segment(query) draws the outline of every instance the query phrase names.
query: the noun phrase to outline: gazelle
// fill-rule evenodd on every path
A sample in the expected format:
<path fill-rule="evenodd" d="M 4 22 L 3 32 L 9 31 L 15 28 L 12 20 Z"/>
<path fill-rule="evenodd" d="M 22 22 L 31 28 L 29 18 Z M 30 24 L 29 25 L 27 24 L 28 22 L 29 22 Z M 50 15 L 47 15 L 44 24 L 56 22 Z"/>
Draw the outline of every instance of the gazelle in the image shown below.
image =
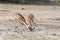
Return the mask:
<path fill-rule="evenodd" d="M 28 30 L 33 30 L 34 29 L 33 24 L 34 26 L 34 15 L 32 14 L 28 14 L 26 18 L 25 19 L 25 24 L 27 27 L 28 28 L 30 29 Z"/>
<path fill-rule="evenodd" d="M 14 14 L 15 20 L 15 22 L 18 23 L 24 24 L 25 23 L 25 19 L 20 13 L 16 13 Z"/>

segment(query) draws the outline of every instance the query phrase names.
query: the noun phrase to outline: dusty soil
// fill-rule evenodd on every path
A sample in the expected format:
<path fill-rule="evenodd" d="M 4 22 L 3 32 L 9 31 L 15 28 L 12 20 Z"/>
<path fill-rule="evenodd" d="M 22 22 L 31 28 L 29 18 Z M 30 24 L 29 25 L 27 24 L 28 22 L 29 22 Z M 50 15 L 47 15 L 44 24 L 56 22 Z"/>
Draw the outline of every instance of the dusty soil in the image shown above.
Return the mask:
<path fill-rule="evenodd" d="M 17 27 L 13 20 L 5 20 L 5 17 L 2 21 L 0 18 L 0 38 L 2 40 L 60 40 L 60 6 L 50 6 L 36 5 L 24 5 L 10 4 L 0 4 L 0 13 L 3 13 L 9 16 L 10 15 L 16 12 L 22 13 L 21 14 L 25 17 L 30 13 L 32 13 L 35 17 L 35 21 L 34 19 L 35 25 L 33 26 L 36 28 L 32 31 L 26 30 L 25 25 L 18 24 Z M 1 19 L 2 16 L 0 16 Z M 23 8 L 25 9 L 22 9 Z"/>

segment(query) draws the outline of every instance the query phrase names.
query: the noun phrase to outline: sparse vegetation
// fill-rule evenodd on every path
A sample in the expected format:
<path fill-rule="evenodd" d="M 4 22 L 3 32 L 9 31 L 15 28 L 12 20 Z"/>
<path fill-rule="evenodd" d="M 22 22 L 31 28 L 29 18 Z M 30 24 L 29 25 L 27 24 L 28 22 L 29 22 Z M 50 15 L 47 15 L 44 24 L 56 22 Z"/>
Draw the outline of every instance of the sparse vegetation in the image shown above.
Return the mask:
<path fill-rule="evenodd" d="M 40 2 L 48 3 L 49 2 L 56 3 L 60 3 L 60 0 L 0 0 L 0 1 L 5 2 L 16 3 L 24 3 L 22 4 L 27 3 L 33 2 L 33 3 L 37 1 Z"/>

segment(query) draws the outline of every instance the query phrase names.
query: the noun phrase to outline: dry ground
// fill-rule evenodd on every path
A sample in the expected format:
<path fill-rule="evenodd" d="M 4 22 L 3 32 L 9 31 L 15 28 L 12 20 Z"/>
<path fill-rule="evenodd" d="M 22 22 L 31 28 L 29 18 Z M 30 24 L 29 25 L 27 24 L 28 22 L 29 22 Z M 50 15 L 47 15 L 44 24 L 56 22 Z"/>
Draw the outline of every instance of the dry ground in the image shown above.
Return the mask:
<path fill-rule="evenodd" d="M 33 21 L 37 24 L 33 26 L 36 27 L 33 31 L 26 30 L 24 25 L 18 24 L 18 25 L 17 27 L 14 23 L 14 21 L 10 20 L 4 20 L 6 19 L 0 20 L 0 40 L 60 40 L 60 6 L 50 6 L 36 5 L 24 5 L 10 4 L 0 4 L 0 13 L 4 13 L 8 15 L 12 15 L 10 14 L 17 12 L 21 13 L 25 18 L 27 14 L 32 13 L 35 17 L 35 21 Z M 24 10 L 21 9 L 24 8 Z M 0 15 L 0 17 L 1 17 L 1 16 Z"/>

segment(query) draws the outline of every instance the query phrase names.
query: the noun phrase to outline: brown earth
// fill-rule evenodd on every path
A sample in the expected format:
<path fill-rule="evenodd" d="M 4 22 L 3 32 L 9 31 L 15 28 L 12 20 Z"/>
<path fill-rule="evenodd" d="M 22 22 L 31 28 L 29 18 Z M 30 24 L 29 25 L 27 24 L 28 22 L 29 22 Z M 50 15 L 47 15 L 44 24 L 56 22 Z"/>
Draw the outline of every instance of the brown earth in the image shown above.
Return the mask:
<path fill-rule="evenodd" d="M 32 31 L 30 31 L 25 29 L 25 25 L 18 24 L 18 25 L 17 27 L 14 23 L 14 21 L 10 20 L 5 20 L 5 17 L 2 21 L 0 18 L 0 35 L 0 40 L 60 40 L 60 6 L 50 6 L 36 5 L 23 5 L 19 4 L 21 5 L 15 4 L 0 4 L 0 13 L 3 13 L 9 16 L 14 13 L 17 12 L 21 13 L 25 18 L 27 14 L 32 13 L 35 17 L 35 21 L 34 19 L 35 25 L 33 26 L 36 28 Z M 4 16 L 0 16 L 1 19 L 1 17 L 2 17 Z"/>

